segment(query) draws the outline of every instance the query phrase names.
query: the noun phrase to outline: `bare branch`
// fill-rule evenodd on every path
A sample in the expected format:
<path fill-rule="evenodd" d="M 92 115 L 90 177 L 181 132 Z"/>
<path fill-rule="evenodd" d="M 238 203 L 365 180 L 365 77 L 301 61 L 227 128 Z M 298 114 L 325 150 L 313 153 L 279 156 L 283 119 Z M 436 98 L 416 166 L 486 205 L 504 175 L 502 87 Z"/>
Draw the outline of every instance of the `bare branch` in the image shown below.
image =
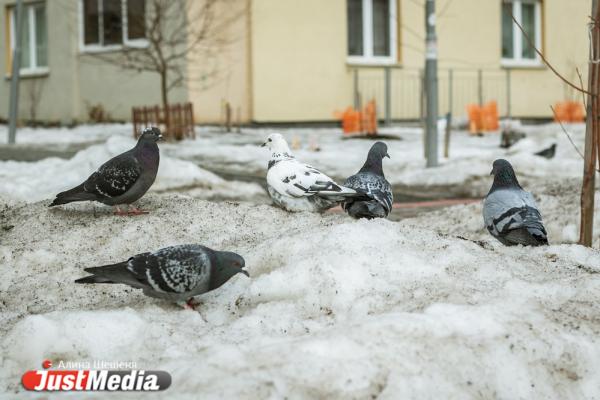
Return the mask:
<path fill-rule="evenodd" d="M 553 106 L 550 106 L 556 120 L 559 124 L 561 126 L 562 130 L 569 140 L 573 147 L 582 159 L 585 159 L 583 154 L 577 147 L 573 141 L 571 137 L 562 123 L 558 117 Z"/>
<path fill-rule="evenodd" d="M 568 85 L 580 92 L 587 94 L 591 96 L 595 95 L 580 87 L 579 87 L 572 83 L 561 75 L 547 60 L 540 50 L 536 48 L 535 44 L 533 42 L 524 29 L 517 21 L 511 11 L 510 15 L 513 21 L 518 27 L 521 31 L 525 38 L 527 39 L 528 43 L 540 57 L 545 64 L 550 68 L 552 72 L 564 82 Z"/>

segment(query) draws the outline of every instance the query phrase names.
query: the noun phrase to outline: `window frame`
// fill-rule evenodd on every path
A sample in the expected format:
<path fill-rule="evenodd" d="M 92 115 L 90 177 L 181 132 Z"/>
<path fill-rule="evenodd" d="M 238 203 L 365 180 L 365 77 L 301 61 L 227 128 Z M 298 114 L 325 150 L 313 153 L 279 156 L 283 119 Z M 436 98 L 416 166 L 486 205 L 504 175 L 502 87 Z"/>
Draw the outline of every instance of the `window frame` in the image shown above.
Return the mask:
<path fill-rule="evenodd" d="M 362 13 L 363 35 L 362 39 L 363 47 L 363 55 L 348 55 L 348 43 L 346 43 L 346 49 L 347 63 L 355 65 L 390 65 L 397 64 L 397 37 L 398 33 L 397 20 L 397 0 L 388 0 L 389 14 L 389 26 L 390 56 L 374 56 L 373 53 L 373 0 L 362 0 Z M 348 30 L 352 28 L 347 24 L 348 18 L 346 18 L 346 26 Z"/>
<path fill-rule="evenodd" d="M 91 53 L 117 51 L 126 48 L 143 48 L 148 47 L 149 43 L 147 38 L 129 39 L 128 34 L 128 25 L 127 4 L 128 0 L 120 0 L 121 4 L 122 42 L 121 44 L 112 44 L 108 45 L 98 44 L 85 44 L 85 40 L 84 19 L 85 21 L 83 0 L 79 0 L 78 3 L 79 47 L 81 53 Z M 102 39 L 104 27 L 103 24 L 103 6 L 104 0 L 98 0 L 98 19 L 99 39 Z M 147 18 L 145 14 L 143 18 Z"/>
<path fill-rule="evenodd" d="M 48 29 L 47 18 L 47 7 L 45 1 L 40 1 L 23 4 L 23 23 L 27 20 L 29 31 L 29 42 L 26 47 L 29 53 L 30 63 L 30 67 L 24 68 L 20 65 L 19 72 L 19 76 L 22 77 L 44 75 L 49 73 L 49 65 L 39 66 L 37 62 L 37 26 L 35 12 L 38 7 L 44 7 L 44 18 L 46 18 L 46 29 Z M 8 14 L 8 31 L 9 41 L 7 63 L 7 72 L 6 76 L 12 76 L 13 55 L 16 42 L 16 10 L 15 6 L 8 6 L 6 10 Z M 48 62 L 49 57 L 48 32 L 46 32 L 46 58 Z M 21 51 L 25 50 L 22 47 Z"/>
<path fill-rule="evenodd" d="M 540 56 L 534 51 L 535 55 L 533 59 L 523 58 L 522 54 L 523 48 L 523 40 L 526 40 L 525 36 L 514 22 L 511 23 L 513 31 L 513 58 L 506 58 L 501 53 L 501 66 L 508 67 L 540 67 L 543 65 Z M 542 49 L 542 0 L 503 0 L 502 3 L 508 3 L 512 4 L 512 12 L 516 20 L 522 25 L 522 4 L 534 4 L 534 17 L 535 47 L 541 51 Z M 501 35 L 500 46 L 502 50 L 502 30 Z"/>

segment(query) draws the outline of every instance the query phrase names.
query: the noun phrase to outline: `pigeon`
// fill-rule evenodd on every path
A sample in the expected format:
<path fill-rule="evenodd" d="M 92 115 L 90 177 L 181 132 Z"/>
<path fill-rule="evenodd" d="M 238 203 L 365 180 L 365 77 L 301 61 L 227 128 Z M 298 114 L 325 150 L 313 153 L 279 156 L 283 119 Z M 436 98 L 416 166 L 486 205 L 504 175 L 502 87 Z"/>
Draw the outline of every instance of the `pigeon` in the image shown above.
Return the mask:
<path fill-rule="evenodd" d="M 275 205 L 285 210 L 293 212 L 299 211 L 322 212 L 342 202 L 346 197 L 359 195 L 355 190 L 338 185 L 335 181 L 312 166 L 300 162 L 292 154 L 287 143 L 281 134 L 275 133 L 270 135 L 262 146 L 267 146 L 272 152 L 268 165 L 267 180 L 267 190 Z"/>
<path fill-rule="evenodd" d="M 503 244 L 508 246 L 520 244 L 526 246 L 548 245 L 547 234 L 542 222 L 542 218 L 531 193 L 524 191 L 518 182 L 511 164 L 504 159 L 494 161 L 491 173 L 494 177 L 493 184 L 483 203 L 483 215 L 485 226 L 490 233 Z"/>
<path fill-rule="evenodd" d="M 384 157 L 390 157 L 387 151 L 387 145 L 382 142 L 376 142 L 370 149 L 366 160 L 363 166 L 357 174 L 350 176 L 343 185 L 365 195 L 364 198 L 349 198 L 341 204 L 343 208 L 350 216 L 356 218 L 367 218 L 367 219 L 387 217 L 392 208 L 393 200 L 393 195 L 391 186 L 385 178 L 382 167 L 382 161 Z"/>
<path fill-rule="evenodd" d="M 144 294 L 151 297 L 169 300 L 183 306 L 193 307 L 191 301 L 193 297 L 210 291 L 220 287 L 236 274 L 241 273 L 249 277 L 248 272 L 244 270 L 245 262 L 241 256 L 233 252 L 221 251 L 216 251 L 204 246 L 195 244 L 185 244 L 163 248 L 152 253 L 148 252 L 135 255 L 127 260 L 119 263 L 83 269 L 91 275 L 76 280 L 75 283 L 85 284 L 106 283 L 119 283 L 142 289 Z"/>
<path fill-rule="evenodd" d="M 116 206 L 115 215 L 136 215 L 148 213 L 135 207 L 129 212 L 122 212 L 118 205 L 126 204 L 130 205 L 142 197 L 155 181 L 159 165 L 159 149 L 156 142 L 162 138 L 160 130 L 155 127 L 144 129 L 134 148 L 111 159 L 98 168 L 86 181 L 72 189 L 59 193 L 49 207 L 80 201 L 97 201 L 107 205 Z"/>
<path fill-rule="evenodd" d="M 555 156 L 557 143 L 553 143 L 551 146 L 536 153 L 534 155 L 543 157 L 549 159 L 553 158 Z"/>

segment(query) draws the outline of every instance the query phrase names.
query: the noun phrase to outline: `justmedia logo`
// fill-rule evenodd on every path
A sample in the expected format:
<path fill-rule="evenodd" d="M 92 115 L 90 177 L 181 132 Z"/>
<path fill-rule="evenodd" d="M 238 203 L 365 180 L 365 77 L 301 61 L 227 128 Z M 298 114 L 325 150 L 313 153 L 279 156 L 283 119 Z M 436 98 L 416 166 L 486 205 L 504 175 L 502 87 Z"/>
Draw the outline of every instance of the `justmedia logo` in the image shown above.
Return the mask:
<path fill-rule="evenodd" d="M 72 370 L 64 370 L 60 369 L 50 370 L 53 363 L 49 360 L 44 360 L 42 364 L 43 370 L 29 370 L 22 375 L 22 382 L 24 389 L 32 391 L 151 391 L 161 391 L 167 389 L 171 384 L 171 375 L 165 371 L 139 370 L 135 369 L 125 370 L 92 369 Z"/>

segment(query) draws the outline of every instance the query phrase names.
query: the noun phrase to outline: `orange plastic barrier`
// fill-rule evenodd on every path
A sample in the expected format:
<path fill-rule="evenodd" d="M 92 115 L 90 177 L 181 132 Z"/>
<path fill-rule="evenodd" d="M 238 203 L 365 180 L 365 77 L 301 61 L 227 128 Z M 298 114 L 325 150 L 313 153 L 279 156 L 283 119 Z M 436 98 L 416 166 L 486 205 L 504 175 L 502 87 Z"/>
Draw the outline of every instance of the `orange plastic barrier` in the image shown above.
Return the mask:
<path fill-rule="evenodd" d="M 484 132 L 491 132 L 499 130 L 499 120 L 498 109 L 496 101 L 492 101 L 482 106 L 475 104 L 471 104 L 467 105 L 467 111 L 469 119 L 469 130 L 471 134 L 476 134 Z"/>
<path fill-rule="evenodd" d="M 345 111 L 334 113 L 335 117 L 341 119 L 343 132 L 346 135 L 361 133 L 365 133 L 369 135 L 373 135 L 377 134 L 377 122 L 376 105 L 375 100 L 370 100 L 361 111 L 354 110 L 352 107 L 348 107 Z"/>
<path fill-rule="evenodd" d="M 559 102 L 555 104 L 554 109 L 555 113 L 554 120 L 558 122 L 583 122 L 585 119 L 585 114 L 584 109 L 581 103 L 574 101 L 566 101 L 564 102 Z"/>

